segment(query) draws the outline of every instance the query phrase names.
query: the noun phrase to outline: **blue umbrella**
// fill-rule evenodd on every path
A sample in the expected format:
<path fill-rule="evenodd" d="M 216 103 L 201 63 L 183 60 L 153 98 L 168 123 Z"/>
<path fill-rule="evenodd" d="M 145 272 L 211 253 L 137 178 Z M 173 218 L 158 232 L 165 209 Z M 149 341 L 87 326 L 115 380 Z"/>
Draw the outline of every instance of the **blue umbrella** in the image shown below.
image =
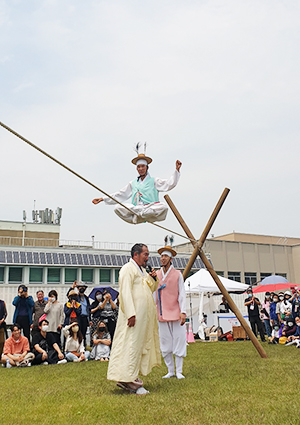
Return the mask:
<path fill-rule="evenodd" d="M 89 293 L 89 298 L 95 300 L 95 295 L 97 291 L 100 291 L 102 293 L 105 288 L 111 295 L 113 301 L 114 300 L 118 297 L 119 292 L 113 288 L 112 287 L 103 285 L 103 286 L 94 287 L 90 294 Z"/>
<path fill-rule="evenodd" d="M 279 275 L 270 275 L 263 279 L 260 283 L 260 285 L 266 285 L 275 284 L 288 283 L 288 280 L 285 278 Z"/>

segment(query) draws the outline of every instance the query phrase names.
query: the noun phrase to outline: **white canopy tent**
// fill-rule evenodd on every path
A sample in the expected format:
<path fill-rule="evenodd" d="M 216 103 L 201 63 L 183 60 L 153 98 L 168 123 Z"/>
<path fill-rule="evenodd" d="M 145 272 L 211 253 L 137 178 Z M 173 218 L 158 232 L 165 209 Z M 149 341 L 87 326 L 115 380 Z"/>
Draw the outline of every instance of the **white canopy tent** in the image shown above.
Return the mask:
<path fill-rule="evenodd" d="M 204 334 L 203 315 L 204 308 L 207 313 L 212 313 L 216 308 L 215 303 L 212 297 L 204 297 L 205 294 L 219 294 L 221 293 L 218 287 L 208 271 L 203 268 L 188 278 L 185 282 L 185 288 L 186 294 L 190 296 L 191 301 L 192 294 L 196 294 L 200 295 L 199 303 L 198 318 L 198 332 L 201 339 L 204 338 Z M 238 282 L 219 276 L 219 278 L 224 286 L 228 292 L 238 293 L 242 293 L 246 291 L 248 287 L 248 285 Z M 195 311 L 190 305 L 191 311 Z M 191 313 L 191 317 L 192 315 L 195 313 Z"/>
<path fill-rule="evenodd" d="M 185 290 L 187 294 L 192 293 L 208 293 L 206 292 L 215 293 L 221 293 L 218 287 L 208 271 L 203 268 L 185 280 Z M 248 287 L 248 285 L 238 282 L 219 276 L 219 278 L 225 287 L 228 292 L 238 292 L 242 293 L 246 291 Z"/>

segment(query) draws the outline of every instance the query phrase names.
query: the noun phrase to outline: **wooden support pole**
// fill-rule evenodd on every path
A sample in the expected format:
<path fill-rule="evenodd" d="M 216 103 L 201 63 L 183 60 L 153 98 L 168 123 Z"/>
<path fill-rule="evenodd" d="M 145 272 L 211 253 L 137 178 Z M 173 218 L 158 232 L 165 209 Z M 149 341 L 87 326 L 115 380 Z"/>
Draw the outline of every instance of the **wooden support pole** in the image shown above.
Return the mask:
<path fill-rule="evenodd" d="M 182 217 L 177 210 L 175 206 L 168 195 L 163 196 L 181 225 L 183 229 L 191 240 L 191 242 L 194 246 L 194 250 L 188 262 L 188 263 L 183 272 L 183 276 L 184 280 L 187 278 L 198 254 L 200 249 L 203 245 L 210 230 L 214 223 L 221 208 L 225 201 L 225 200 L 229 193 L 230 189 L 225 188 L 204 230 L 198 242 L 194 242 L 195 240 L 187 226 Z M 176 215 L 174 211 L 174 210 L 176 210 Z"/>
<path fill-rule="evenodd" d="M 189 238 L 191 239 L 191 242 L 197 251 L 197 253 L 194 259 L 192 265 L 197 255 L 199 255 L 206 268 L 214 280 L 223 296 L 224 296 L 230 308 L 236 316 L 239 321 L 256 349 L 262 358 L 266 358 L 267 354 L 261 345 L 251 329 L 245 320 L 226 289 L 220 280 L 209 261 L 202 250 L 199 246 L 185 222 L 177 209 L 173 203 L 168 195 L 165 196 L 166 201 Z M 204 231 L 201 236 L 199 242 L 202 242 L 202 246 L 212 225 L 226 198 L 229 192 L 229 189 L 225 189 Z"/>

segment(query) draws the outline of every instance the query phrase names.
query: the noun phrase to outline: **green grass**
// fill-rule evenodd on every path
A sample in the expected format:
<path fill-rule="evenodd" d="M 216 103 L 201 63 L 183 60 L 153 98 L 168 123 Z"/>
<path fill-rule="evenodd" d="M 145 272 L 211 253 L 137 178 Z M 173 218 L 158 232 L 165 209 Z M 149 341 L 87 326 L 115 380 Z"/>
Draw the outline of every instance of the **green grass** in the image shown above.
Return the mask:
<path fill-rule="evenodd" d="M 146 424 L 225 425 L 239 424 L 243 425 L 300 424 L 300 403 L 298 399 L 299 367 L 300 351 L 293 346 L 288 347 L 263 344 L 268 354 L 268 359 L 261 359 L 250 342 L 234 342 L 202 343 L 189 344 L 188 355 L 184 362 L 185 380 L 172 379 L 168 380 L 160 379 L 166 372 L 166 367 L 155 368 L 150 375 L 144 378 L 144 385 L 151 393 L 146 396 L 131 395 L 117 388 L 115 384 L 106 380 L 107 364 L 93 361 L 80 364 L 41 366 L 19 369 L 0 369 L 1 396 L 0 401 L 1 425 L 38 425 L 59 424 L 102 425 L 111 424 L 142 425 Z"/>

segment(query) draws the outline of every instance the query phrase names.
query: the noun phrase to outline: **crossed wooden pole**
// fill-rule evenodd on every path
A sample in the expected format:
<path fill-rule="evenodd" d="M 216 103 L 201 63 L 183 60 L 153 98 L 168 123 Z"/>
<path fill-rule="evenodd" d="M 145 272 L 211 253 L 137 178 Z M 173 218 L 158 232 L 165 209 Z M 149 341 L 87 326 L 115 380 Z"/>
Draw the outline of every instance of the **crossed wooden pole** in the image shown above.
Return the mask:
<path fill-rule="evenodd" d="M 184 280 L 187 278 L 197 256 L 199 256 L 208 271 L 214 280 L 222 294 L 226 300 L 230 308 L 237 318 L 256 349 L 262 358 L 266 358 L 267 354 L 266 353 L 253 332 L 247 323 L 226 289 L 219 278 L 203 251 L 202 247 L 213 224 L 216 219 L 218 214 L 228 195 L 230 190 L 225 188 L 200 238 L 197 243 L 196 240 L 174 204 L 168 195 L 163 196 L 165 199 L 187 236 L 189 237 L 194 248 L 194 250 L 183 273 Z"/>

